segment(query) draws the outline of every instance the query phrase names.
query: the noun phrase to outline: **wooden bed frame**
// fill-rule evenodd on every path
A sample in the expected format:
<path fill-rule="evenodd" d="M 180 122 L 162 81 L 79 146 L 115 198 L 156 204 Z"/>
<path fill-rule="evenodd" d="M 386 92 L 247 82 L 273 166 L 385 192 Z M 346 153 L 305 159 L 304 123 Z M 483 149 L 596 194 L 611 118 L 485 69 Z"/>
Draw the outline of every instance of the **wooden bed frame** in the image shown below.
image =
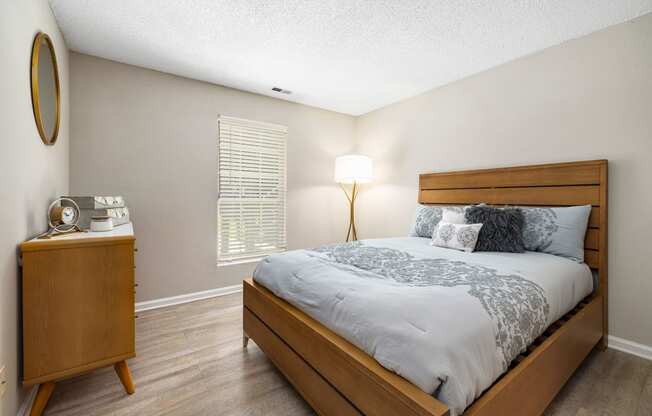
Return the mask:
<path fill-rule="evenodd" d="M 511 367 L 465 411 L 464 416 L 510 415 L 529 416 L 541 415 L 554 397 L 594 347 L 606 348 L 608 323 L 607 234 L 607 183 L 608 165 L 606 160 L 590 161 L 444 173 L 422 174 L 419 179 L 419 202 L 425 204 L 466 204 L 483 202 L 495 205 L 566 206 L 589 204 L 593 206 L 585 242 L 585 262 L 599 273 L 599 288 L 572 311 L 554 324 L 512 363 Z M 319 415 L 330 416 L 362 415 L 449 416 L 449 409 L 445 405 L 399 376 L 385 369 L 364 352 L 316 321 L 248 278 L 244 283 L 244 346 L 251 337 Z"/>

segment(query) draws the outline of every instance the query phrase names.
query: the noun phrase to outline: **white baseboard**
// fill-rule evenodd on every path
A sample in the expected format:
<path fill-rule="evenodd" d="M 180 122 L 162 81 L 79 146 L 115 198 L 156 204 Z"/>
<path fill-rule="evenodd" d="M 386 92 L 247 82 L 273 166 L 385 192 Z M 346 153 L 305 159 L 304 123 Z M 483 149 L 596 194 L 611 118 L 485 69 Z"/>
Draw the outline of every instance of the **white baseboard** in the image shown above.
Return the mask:
<path fill-rule="evenodd" d="M 652 347 L 642 344 L 631 341 L 621 338 L 609 335 L 608 338 L 608 347 L 613 349 L 634 355 L 645 359 L 652 360 Z"/>
<path fill-rule="evenodd" d="M 19 409 L 18 410 L 17 416 L 28 416 L 30 412 L 32 404 L 36 395 L 38 388 L 38 386 L 33 386 L 30 391 L 29 393 L 22 403 Z"/>
<path fill-rule="evenodd" d="M 242 284 L 230 286 L 210 290 L 186 294 L 136 303 L 135 308 L 137 313 L 138 312 L 155 309 L 175 305 L 191 302 L 199 300 L 241 292 L 242 290 Z"/>

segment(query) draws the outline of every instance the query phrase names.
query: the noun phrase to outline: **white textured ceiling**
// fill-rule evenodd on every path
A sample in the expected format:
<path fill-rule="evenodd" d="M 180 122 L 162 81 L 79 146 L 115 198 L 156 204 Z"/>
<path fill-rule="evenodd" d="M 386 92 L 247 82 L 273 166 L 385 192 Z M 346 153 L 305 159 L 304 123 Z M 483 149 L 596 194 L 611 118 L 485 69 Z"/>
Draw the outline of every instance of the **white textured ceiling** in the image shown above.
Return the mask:
<path fill-rule="evenodd" d="M 311 0 L 49 0 L 69 48 L 87 54 L 354 115 L 358 115 L 481 71 L 519 57 L 652 11 L 652 0 Z M 270 91 L 275 86 L 294 91 L 290 96 Z"/>

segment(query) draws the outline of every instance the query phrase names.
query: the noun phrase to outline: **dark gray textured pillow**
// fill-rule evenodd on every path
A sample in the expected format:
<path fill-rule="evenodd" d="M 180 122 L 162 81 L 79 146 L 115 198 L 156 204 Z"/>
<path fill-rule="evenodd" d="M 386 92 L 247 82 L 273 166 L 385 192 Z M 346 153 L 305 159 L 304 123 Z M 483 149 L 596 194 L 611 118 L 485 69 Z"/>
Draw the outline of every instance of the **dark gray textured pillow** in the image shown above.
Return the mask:
<path fill-rule="evenodd" d="M 523 239 L 524 216 L 521 210 L 517 208 L 497 208 L 485 206 L 474 206 L 467 209 L 465 216 L 468 223 L 482 223 L 483 225 L 480 231 L 475 251 L 509 252 L 517 253 L 521 253 L 525 251 Z"/>

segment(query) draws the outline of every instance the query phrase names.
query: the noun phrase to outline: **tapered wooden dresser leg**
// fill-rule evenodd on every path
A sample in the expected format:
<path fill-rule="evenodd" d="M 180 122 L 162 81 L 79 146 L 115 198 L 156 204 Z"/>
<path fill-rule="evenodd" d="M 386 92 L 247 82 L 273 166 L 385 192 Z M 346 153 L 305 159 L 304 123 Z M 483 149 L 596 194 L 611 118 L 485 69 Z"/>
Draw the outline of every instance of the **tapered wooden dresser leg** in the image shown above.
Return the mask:
<path fill-rule="evenodd" d="M 37 393 L 31 409 L 30 416 L 41 416 L 46 406 L 53 391 L 55 386 L 55 382 L 47 382 L 39 385 Z"/>
<path fill-rule="evenodd" d="M 129 368 L 126 361 L 122 361 L 117 363 L 116 363 L 114 367 L 117 374 L 125 389 L 128 394 L 132 394 L 135 392 L 135 388 Z"/>
<path fill-rule="evenodd" d="M 243 340 L 242 338 L 243 344 L 243 348 L 247 348 L 249 340 L 249 337 L 245 334 L 243 334 Z"/>

